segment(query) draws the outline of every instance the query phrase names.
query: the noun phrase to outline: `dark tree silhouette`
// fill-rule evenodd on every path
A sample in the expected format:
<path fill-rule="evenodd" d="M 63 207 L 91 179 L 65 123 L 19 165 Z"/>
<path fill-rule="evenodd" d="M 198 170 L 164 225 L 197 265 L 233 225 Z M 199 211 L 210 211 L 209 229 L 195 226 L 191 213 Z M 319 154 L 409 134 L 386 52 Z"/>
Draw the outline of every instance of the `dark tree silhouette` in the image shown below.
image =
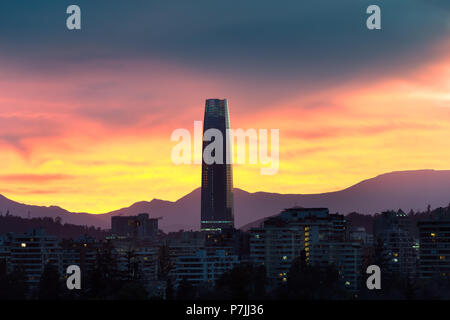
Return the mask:
<path fill-rule="evenodd" d="M 317 266 L 313 266 L 306 263 L 304 250 L 300 257 L 295 258 L 288 273 L 287 280 L 287 294 L 288 298 L 293 299 L 311 300 L 314 299 L 341 299 L 346 298 L 350 295 L 342 286 L 342 285 L 339 281 L 339 274 L 335 267 L 331 265 L 322 268 Z"/>
<path fill-rule="evenodd" d="M 114 254 L 112 245 L 106 244 L 104 248 L 98 250 L 96 260 L 95 266 L 89 277 L 89 297 L 96 299 L 114 299 L 115 295 L 121 288 L 121 274 L 118 269 L 118 263 L 115 255 Z"/>
<path fill-rule="evenodd" d="M 182 279 L 179 284 L 177 290 L 177 300 L 191 300 L 196 297 L 195 296 L 195 289 L 191 282 L 186 279 Z"/>
<path fill-rule="evenodd" d="M 144 300 L 148 298 L 148 294 L 146 290 L 140 282 L 134 281 L 130 282 L 125 282 L 119 291 L 117 297 L 120 300 Z"/>
<path fill-rule="evenodd" d="M 165 289 L 166 300 L 173 300 L 174 298 L 174 289 L 172 281 L 170 278 L 168 278 L 166 284 L 166 291 Z"/>
<path fill-rule="evenodd" d="M 163 245 L 159 247 L 158 260 L 158 278 L 161 280 L 167 280 L 168 277 L 170 272 L 171 271 L 173 266 L 171 260 L 170 261 L 169 249 L 167 245 Z"/>
<path fill-rule="evenodd" d="M 217 298 L 226 299 L 261 299 L 266 297 L 266 285 L 267 281 L 266 272 L 264 266 L 255 266 L 251 264 L 241 264 L 236 266 L 231 270 L 226 272 L 216 281 L 215 294 Z"/>
<path fill-rule="evenodd" d="M 39 300 L 57 300 L 61 298 L 62 294 L 62 285 L 59 272 L 57 267 L 50 263 L 47 263 L 44 268 L 43 272 L 40 279 L 39 288 Z"/>

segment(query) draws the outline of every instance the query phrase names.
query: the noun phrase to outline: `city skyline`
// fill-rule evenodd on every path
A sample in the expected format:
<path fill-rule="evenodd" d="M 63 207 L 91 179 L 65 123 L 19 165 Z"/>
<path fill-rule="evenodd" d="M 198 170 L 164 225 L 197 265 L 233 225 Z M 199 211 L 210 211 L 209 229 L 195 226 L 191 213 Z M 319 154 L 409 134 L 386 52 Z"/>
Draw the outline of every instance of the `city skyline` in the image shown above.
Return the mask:
<path fill-rule="evenodd" d="M 307 311 L 318 318 L 324 309 L 349 318 L 367 301 L 395 301 L 450 300 L 450 0 L 245 0 L 168 0 L 78 0 L 74 2 L 47 0 L 1 0 L 0 13 L 0 298 L 18 314 L 17 302 L 26 301 L 51 311 L 56 305 L 77 303 L 76 311 L 91 314 L 80 303 L 100 304 L 101 317 L 117 307 L 130 316 L 136 310 L 151 316 L 162 313 L 166 318 L 284 318 Z M 133 302 L 132 310 L 122 307 L 123 301 L 142 301 L 141 309 Z M 403 317 L 412 307 L 398 308 Z"/>

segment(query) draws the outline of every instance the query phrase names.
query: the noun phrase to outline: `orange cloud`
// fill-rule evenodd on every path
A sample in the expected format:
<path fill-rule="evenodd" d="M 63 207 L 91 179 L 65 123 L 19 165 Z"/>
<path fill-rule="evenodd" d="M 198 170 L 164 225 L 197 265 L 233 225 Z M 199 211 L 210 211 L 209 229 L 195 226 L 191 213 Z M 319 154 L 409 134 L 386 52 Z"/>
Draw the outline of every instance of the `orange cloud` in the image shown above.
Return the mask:
<path fill-rule="evenodd" d="M 7 182 L 9 183 L 14 182 L 34 184 L 35 183 L 45 183 L 50 181 L 71 179 L 72 177 L 73 176 L 62 174 L 44 174 L 40 175 L 34 174 L 8 174 L 6 175 L 0 175 L 0 182 Z"/>

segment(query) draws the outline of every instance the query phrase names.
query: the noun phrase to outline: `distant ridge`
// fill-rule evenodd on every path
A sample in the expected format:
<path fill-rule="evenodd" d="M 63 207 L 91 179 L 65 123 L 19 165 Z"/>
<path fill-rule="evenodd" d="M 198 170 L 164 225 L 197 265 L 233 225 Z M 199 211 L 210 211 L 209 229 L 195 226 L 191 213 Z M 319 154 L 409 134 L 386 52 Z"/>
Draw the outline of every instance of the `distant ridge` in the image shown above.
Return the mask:
<path fill-rule="evenodd" d="M 450 202 L 450 170 L 418 170 L 416 171 L 400 171 L 380 175 L 374 178 L 365 180 L 343 190 L 334 192 L 318 194 L 284 194 L 264 192 L 250 193 L 237 188 L 234 189 L 236 226 L 241 227 L 262 218 L 277 214 L 283 209 L 295 205 L 309 207 L 328 207 L 330 211 L 345 214 L 352 212 L 358 212 L 364 214 L 372 214 L 391 209 L 409 211 L 425 210 L 429 204 L 433 207 L 446 207 Z M 72 213 L 59 207 L 52 206 L 48 207 L 33 206 L 15 202 L 0 195 L 0 209 L 4 215 L 8 209 L 11 215 L 26 217 L 29 211 L 32 217 L 61 217 L 63 222 L 82 225 L 91 225 L 103 228 L 110 228 L 110 217 L 116 215 L 131 215 L 147 211 L 153 217 L 164 217 L 160 222 L 160 226 L 164 231 L 193 230 L 199 230 L 200 212 L 200 187 L 174 202 L 155 199 L 151 201 L 143 201 L 135 203 L 131 206 L 103 214 L 97 215 L 85 213 Z"/>

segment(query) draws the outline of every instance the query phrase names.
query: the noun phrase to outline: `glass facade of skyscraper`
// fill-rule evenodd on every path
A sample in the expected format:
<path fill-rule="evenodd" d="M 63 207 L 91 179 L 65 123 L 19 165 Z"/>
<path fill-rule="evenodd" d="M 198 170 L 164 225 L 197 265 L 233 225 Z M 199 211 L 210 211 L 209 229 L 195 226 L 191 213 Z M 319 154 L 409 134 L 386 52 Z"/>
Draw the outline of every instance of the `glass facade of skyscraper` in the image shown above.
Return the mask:
<path fill-rule="evenodd" d="M 218 129 L 222 134 L 223 160 L 218 163 L 206 164 L 204 156 L 202 162 L 201 216 L 201 229 L 204 231 L 219 231 L 223 229 L 234 227 L 233 198 L 233 184 L 232 165 L 229 156 L 229 139 L 227 130 L 230 126 L 229 113 L 227 100 L 213 99 L 208 99 L 205 106 L 204 123 L 203 133 L 209 129 Z M 214 138 L 209 141 L 203 141 L 203 152 L 209 144 L 214 142 Z"/>

